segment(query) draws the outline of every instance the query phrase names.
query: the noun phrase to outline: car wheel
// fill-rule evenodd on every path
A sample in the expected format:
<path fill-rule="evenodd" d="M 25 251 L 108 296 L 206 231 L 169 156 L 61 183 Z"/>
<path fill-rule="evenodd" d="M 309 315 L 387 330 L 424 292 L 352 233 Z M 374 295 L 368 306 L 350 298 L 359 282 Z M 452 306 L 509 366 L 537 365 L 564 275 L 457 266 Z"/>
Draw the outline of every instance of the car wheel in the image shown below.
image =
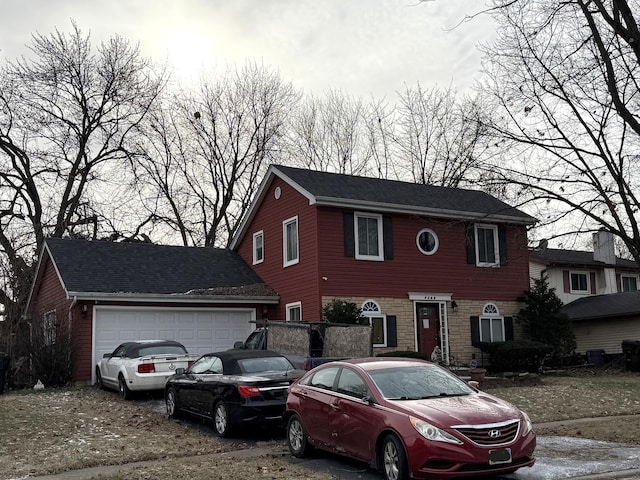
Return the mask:
<path fill-rule="evenodd" d="M 165 400 L 167 413 L 169 417 L 174 419 L 179 417 L 179 410 L 178 405 L 177 394 L 175 388 L 171 387 L 166 391 Z"/>
<path fill-rule="evenodd" d="M 390 434 L 384 439 L 382 447 L 383 472 L 385 480 L 406 480 L 409 478 L 408 471 L 408 467 L 405 450 L 401 442 L 397 436 Z"/>
<path fill-rule="evenodd" d="M 96 384 L 99 388 L 103 390 L 105 388 L 104 385 L 99 367 L 96 367 Z"/>
<path fill-rule="evenodd" d="M 216 433 L 219 437 L 228 437 L 230 430 L 230 421 L 228 407 L 223 401 L 218 401 L 214 406 L 213 420 Z"/>
<path fill-rule="evenodd" d="M 305 431 L 300 418 L 297 414 L 293 414 L 289 419 L 287 423 L 286 436 L 289 450 L 294 457 L 301 458 L 308 454 L 310 447 L 307 440 L 307 435 Z"/>
<path fill-rule="evenodd" d="M 128 400 L 132 398 L 132 393 L 131 391 L 126 384 L 126 382 L 122 374 L 120 374 L 118 378 L 118 385 L 119 393 L 122 399 L 124 400 Z"/>

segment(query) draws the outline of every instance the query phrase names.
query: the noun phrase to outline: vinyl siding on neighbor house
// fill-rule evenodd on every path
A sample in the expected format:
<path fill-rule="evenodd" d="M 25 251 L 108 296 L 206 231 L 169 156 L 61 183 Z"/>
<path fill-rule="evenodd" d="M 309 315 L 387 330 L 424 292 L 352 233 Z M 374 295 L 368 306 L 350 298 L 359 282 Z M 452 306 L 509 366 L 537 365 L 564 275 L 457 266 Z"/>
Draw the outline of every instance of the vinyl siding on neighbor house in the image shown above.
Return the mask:
<path fill-rule="evenodd" d="M 603 350 L 608 354 L 618 354 L 622 353 L 622 341 L 627 339 L 630 340 L 638 340 L 640 332 L 640 317 L 634 320 L 628 318 L 624 319 L 600 319 L 575 321 L 572 323 L 577 345 L 576 352 L 584 355 L 588 350 Z"/>

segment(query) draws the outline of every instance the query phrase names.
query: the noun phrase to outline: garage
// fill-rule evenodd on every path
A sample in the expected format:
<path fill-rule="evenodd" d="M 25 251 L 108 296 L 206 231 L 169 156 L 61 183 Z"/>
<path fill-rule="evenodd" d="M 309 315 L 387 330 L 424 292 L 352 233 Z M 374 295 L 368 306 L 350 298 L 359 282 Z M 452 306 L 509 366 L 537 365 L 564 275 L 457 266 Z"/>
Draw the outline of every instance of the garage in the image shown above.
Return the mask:
<path fill-rule="evenodd" d="M 200 308 L 178 307 L 173 308 L 139 307 L 95 306 L 93 314 L 93 366 L 106 353 L 111 353 L 120 343 L 132 340 L 165 339 L 177 340 L 183 344 L 190 353 L 201 354 L 232 348 L 235 341 L 244 341 L 255 326 L 255 309 L 229 308 Z M 92 383 L 96 380 L 92 373 Z"/>

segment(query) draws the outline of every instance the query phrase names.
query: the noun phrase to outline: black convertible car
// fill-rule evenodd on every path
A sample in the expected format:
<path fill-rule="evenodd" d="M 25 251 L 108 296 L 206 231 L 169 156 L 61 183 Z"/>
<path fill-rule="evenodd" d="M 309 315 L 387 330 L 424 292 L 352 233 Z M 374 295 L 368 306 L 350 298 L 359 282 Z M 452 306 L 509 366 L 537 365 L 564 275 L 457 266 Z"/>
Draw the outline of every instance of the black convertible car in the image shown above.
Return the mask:
<path fill-rule="evenodd" d="M 289 384 L 306 372 L 300 370 L 296 370 L 287 358 L 277 353 L 264 350 L 230 350 L 202 355 L 187 369 L 177 369 L 175 375 L 168 378 L 165 387 L 165 399 L 168 416 L 175 418 L 185 413 L 212 420 L 217 436 L 226 437 L 236 428 L 246 425 L 273 422 L 279 423 L 284 412 Z"/>

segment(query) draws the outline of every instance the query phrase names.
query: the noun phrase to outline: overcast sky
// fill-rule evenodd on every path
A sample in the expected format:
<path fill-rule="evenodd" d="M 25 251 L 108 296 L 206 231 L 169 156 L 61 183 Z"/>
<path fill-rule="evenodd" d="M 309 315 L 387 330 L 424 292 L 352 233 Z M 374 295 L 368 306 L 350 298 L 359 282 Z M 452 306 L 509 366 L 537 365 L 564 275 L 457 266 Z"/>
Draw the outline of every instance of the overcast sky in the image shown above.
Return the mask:
<path fill-rule="evenodd" d="M 481 0 L 438 0 L 422 2 L 418 0 L 105 0 L 100 3 L 86 0 L 2 0 L 0 59 L 13 59 L 24 53 L 33 33 L 50 34 L 55 28 L 69 33 L 72 18 L 84 32 L 90 32 L 94 44 L 116 33 L 139 44 L 144 54 L 160 62 L 168 59 L 182 76 L 196 78 L 206 69 L 231 63 L 242 65 L 247 59 L 256 60 L 277 69 L 283 78 L 306 92 L 322 93 L 331 87 L 357 96 L 392 97 L 407 84 L 414 85 L 419 82 L 423 87 L 454 85 L 460 92 L 469 88 L 480 67 L 480 56 L 476 49 L 477 43 L 490 40 L 493 35 L 493 24 L 489 18 L 481 17 L 452 29 L 468 14 L 475 13 L 485 3 Z"/>

